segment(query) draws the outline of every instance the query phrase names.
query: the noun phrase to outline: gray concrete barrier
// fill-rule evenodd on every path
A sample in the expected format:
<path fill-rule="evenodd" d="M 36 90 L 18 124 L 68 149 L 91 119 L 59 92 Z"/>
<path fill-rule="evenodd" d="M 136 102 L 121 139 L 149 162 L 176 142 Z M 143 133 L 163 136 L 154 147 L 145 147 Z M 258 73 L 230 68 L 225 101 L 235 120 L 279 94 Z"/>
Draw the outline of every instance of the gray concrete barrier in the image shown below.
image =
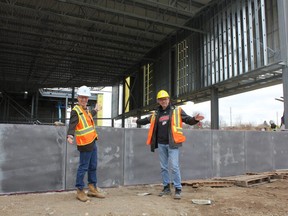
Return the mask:
<path fill-rule="evenodd" d="M 74 189 L 75 179 L 79 156 L 76 146 L 66 143 L 66 127 L 60 126 L 0 124 L 0 194 L 22 193 L 31 192 L 54 191 Z M 249 172 L 256 172 L 271 171 L 277 169 L 288 169 L 288 157 L 288 132 L 235 131 L 203 130 L 184 130 L 187 139 L 180 151 L 180 165 L 183 180 L 240 175 Z M 98 147 L 98 186 L 103 187 L 116 187 L 122 185 L 148 184 L 161 183 L 160 174 L 160 168 L 157 149 L 154 154 L 146 144 L 147 129 L 132 128 L 128 129 L 105 127 L 96 128 L 99 134 Z"/>

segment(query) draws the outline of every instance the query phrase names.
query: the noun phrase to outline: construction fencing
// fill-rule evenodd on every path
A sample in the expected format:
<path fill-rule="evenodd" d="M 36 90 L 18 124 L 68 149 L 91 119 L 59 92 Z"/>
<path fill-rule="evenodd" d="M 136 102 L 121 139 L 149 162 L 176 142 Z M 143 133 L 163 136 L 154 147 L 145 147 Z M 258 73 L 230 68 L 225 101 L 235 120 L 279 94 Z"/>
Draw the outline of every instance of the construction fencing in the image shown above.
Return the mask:
<path fill-rule="evenodd" d="M 66 134 L 67 128 L 63 126 L 4 124 L 0 124 L 0 194 L 71 190 L 75 188 L 75 180 L 79 156 L 76 146 L 66 143 Z M 180 161 L 182 180 L 201 179 L 239 175 L 249 172 L 263 172 L 288 168 L 288 132 L 236 131 L 204 130 L 184 130 L 187 139 L 180 151 Z M 160 169 L 157 149 L 153 154 L 146 144 L 147 129 L 133 128 L 128 129 L 107 127 L 97 127 L 99 138 L 98 143 L 98 187 L 114 187 L 126 185 L 149 184 L 161 184 Z"/>

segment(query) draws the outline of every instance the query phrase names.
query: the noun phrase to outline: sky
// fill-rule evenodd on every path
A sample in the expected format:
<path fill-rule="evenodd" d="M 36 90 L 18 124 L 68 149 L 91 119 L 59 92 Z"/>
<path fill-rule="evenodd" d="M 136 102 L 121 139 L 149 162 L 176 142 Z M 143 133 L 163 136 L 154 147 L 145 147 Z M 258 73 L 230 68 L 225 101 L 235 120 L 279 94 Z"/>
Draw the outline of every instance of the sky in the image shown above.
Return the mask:
<path fill-rule="evenodd" d="M 279 101 L 275 100 L 275 98 L 279 98 L 283 96 L 283 88 L 282 84 L 278 84 L 280 85 L 276 85 L 248 92 L 219 99 L 219 119 L 220 123 L 225 122 L 227 126 L 233 126 L 239 124 L 250 124 L 257 125 L 262 124 L 265 120 L 269 123 L 270 120 L 272 120 L 278 125 L 280 125 L 280 120 L 283 113 L 284 107 L 284 103 Z M 183 108 L 187 114 L 192 115 L 198 112 L 205 116 L 205 120 L 211 121 L 210 105 L 210 101 L 197 104 L 190 102 L 183 106 Z"/>
<path fill-rule="evenodd" d="M 219 99 L 219 116 L 220 126 L 223 122 L 228 126 L 232 126 L 242 124 L 248 124 L 257 125 L 261 124 L 266 120 L 268 124 L 271 119 L 278 125 L 280 125 L 280 120 L 283 113 L 284 107 L 284 103 L 279 101 L 275 100 L 275 98 L 280 98 L 283 94 L 283 88 L 282 84 L 276 85 L 240 94 L 222 98 Z M 196 113 L 201 113 L 205 117 L 204 121 L 206 120 L 211 122 L 210 101 L 197 104 L 195 104 L 192 102 L 188 102 L 182 106 L 186 113 L 192 116 Z M 103 117 L 110 118 L 111 116 L 111 95 L 112 97 L 111 87 L 105 89 L 104 94 L 104 98 Z M 103 120 L 104 125 L 111 125 L 111 120 Z"/>

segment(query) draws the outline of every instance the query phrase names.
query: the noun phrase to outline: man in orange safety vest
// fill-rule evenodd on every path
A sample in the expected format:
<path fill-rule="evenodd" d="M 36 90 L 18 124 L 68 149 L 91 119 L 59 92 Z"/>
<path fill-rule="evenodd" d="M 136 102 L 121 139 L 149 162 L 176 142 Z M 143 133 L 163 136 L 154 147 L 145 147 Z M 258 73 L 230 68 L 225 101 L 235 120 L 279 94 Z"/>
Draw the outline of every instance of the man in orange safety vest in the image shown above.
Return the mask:
<path fill-rule="evenodd" d="M 90 90 L 87 86 L 81 86 L 77 92 L 77 96 L 78 104 L 72 109 L 69 124 L 67 135 L 67 141 L 71 144 L 73 144 L 74 136 L 75 134 L 75 139 L 77 146 L 77 148 L 80 153 L 79 164 L 76 177 L 77 199 L 83 202 L 85 202 L 89 200 L 88 196 L 100 198 L 105 198 L 104 194 L 100 192 L 97 186 L 97 177 L 96 173 L 97 169 L 97 145 L 96 141 L 98 137 L 95 127 L 93 117 L 102 107 L 96 105 L 94 109 L 90 112 L 87 106 L 88 100 L 91 95 Z M 84 183 L 84 177 L 87 172 L 88 184 L 89 189 L 87 195 L 84 191 L 85 184 Z"/>
<path fill-rule="evenodd" d="M 197 123 L 205 118 L 202 115 L 198 114 L 194 117 L 188 115 L 179 107 L 172 106 L 170 102 L 170 97 L 167 91 L 163 90 L 160 90 L 157 95 L 157 101 L 159 105 L 158 109 L 154 113 L 148 117 L 141 119 L 137 119 L 136 123 L 140 125 L 145 125 L 150 123 L 150 127 L 146 143 L 151 146 L 151 150 L 153 153 L 157 147 L 158 149 L 161 171 L 162 183 L 164 187 L 162 191 L 159 196 L 167 195 L 171 195 L 169 170 L 168 166 L 170 160 L 171 164 L 173 183 L 175 188 L 175 192 L 174 199 L 181 199 L 181 191 L 182 187 L 181 182 L 181 177 L 179 165 L 179 148 L 186 139 L 184 135 L 183 136 L 182 122 L 191 125 L 197 124 Z"/>

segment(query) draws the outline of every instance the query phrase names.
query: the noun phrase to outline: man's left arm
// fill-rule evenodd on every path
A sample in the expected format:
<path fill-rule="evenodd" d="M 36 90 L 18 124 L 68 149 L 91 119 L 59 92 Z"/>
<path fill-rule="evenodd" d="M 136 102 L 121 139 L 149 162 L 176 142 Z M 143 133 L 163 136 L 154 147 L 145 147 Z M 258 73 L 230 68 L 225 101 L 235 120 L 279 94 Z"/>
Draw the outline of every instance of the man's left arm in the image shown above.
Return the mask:
<path fill-rule="evenodd" d="M 188 115 L 187 115 L 183 109 L 181 109 L 181 117 L 183 122 L 190 125 L 194 125 L 198 123 L 200 121 L 204 119 L 204 117 L 199 114 L 198 114 L 194 117 L 192 117 Z"/>

